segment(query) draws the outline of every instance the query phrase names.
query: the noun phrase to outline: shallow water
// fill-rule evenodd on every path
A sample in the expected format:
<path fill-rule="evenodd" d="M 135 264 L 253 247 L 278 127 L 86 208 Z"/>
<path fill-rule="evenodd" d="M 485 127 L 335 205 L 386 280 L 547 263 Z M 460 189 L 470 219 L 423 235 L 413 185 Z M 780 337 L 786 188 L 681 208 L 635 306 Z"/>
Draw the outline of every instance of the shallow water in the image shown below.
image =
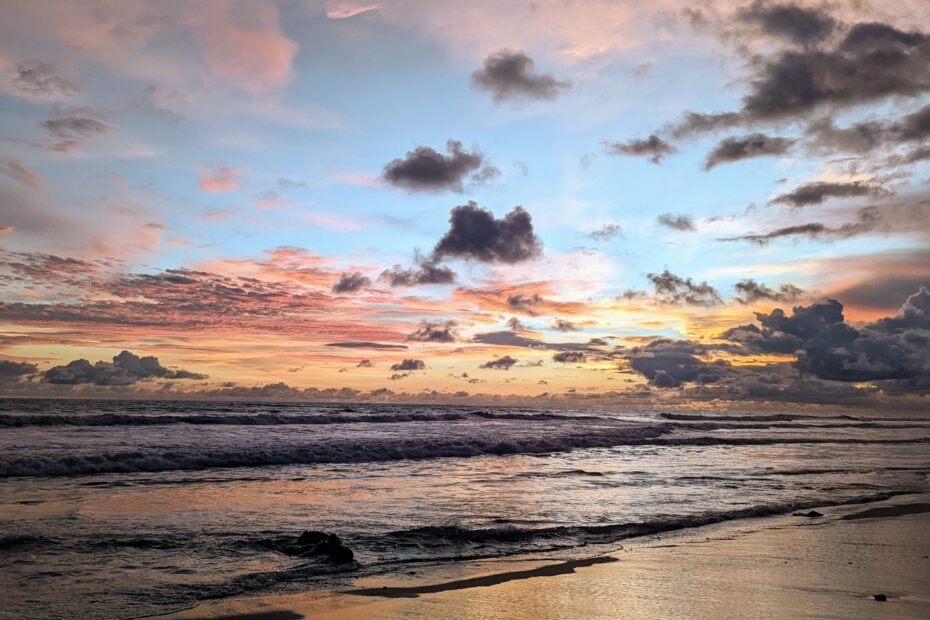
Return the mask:
<path fill-rule="evenodd" d="M 599 412 L 390 405 L 352 406 L 290 404 L 81 401 L 1 401 L 0 414 L 0 590 L 9 593 L 1 617 L 130 617 L 176 609 L 211 596 L 330 584 L 342 574 L 405 571 L 424 563 L 531 553 L 577 556 L 593 552 L 593 545 L 617 545 L 630 536 L 742 516 L 783 512 L 799 507 L 873 499 L 891 493 L 927 490 L 930 471 L 930 417 L 884 413 L 778 415 L 666 414 L 659 412 Z M 308 529 L 337 532 L 356 553 L 359 566 L 340 567 L 321 560 L 288 557 L 269 548 L 269 540 Z"/>

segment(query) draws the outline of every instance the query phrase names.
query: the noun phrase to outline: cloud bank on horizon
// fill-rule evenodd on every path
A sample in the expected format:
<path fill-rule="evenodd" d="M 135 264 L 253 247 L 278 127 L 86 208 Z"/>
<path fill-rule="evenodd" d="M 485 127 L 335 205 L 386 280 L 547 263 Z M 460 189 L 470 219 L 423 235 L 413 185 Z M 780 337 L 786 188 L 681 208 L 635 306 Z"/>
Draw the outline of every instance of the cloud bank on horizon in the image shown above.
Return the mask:
<path fill-rule="evenodd" d="M 362 3 L 243 1 L 174 4 L 93 0 L 67 12 L 53 0 L 7 6 L 0 36 L 0 396 L 103 396 L 599 403 L 779 402 L 867 406 L 886 401 L 924 407 L 930 392 L 930 20 L 923 2 L 747 0 L 743 2 L 536 2 L 458 6 L 414 0 Z"/>

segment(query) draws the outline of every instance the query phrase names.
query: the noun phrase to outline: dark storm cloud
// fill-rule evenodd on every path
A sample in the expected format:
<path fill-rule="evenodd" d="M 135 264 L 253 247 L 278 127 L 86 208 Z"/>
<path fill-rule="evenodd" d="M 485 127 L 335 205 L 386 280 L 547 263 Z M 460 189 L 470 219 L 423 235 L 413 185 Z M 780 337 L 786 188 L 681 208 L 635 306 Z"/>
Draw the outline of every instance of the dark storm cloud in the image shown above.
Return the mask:
<path fill-rule="evenodd" d="M 348 273 L 347 272 L 342 274 L 332 288 L 334 293 L 356 292 L 371 284 L 371 279 L 359 272 Z"/>
<path fill-rule="evenodd" d="M 788 151 L 794 144 L 795 140 L 779 137 L 772 137 L 758 132 L 740 137 L 732 137 L 724 139 L 708 154 L 704 166 L 704 170 L 710 170 L 719 164 L 738 161 L 756 157 L 781 155 Z"/>
<path fill-rule="evenodd" d="M 551 100 L 572 86 L 570 82 L 558 80 L 550 74 L 539 74 L 534 71 L 534 61 L 521 51 L 501 50 L 490 55 L 483 61 L 483 67 L 473 73 L 471 79 L 474 87 L 491 92 L 495 101 L 528 99 Z"/>
<path fill-rule="evenodd" d="M 324 346 L 340 348 L 349 348 L 353 349 L 357 348 L 362 349 L 391 350 L 405 350 L 409 347 L 405 345 L 380 343 L 376 342 L 338 342 L 334 343 L 328 343 Z"/>
<path fill-rule="evenodd" d="M 562 332 L 579 331 L 579 329 L 576 325 L 569 321 L 562 319 L 556 319 L 550 327 L 551 329 Z"/>
<path fill-rule="evenodd" d="M 809 145 L 816 150 L 820 150 L 828 152 L 840 151 L 857 152 L 867 152 L 880 146 L 887 136 L 888 132 L 886 126 L 882 123 L 874 121 L 868 121 L 856 123 L 846 128 L 837 128 L 831 118 L 827 117 L 813 122 L 808 126 L 805 132 L 810 141 Z"/>
<path fill-rule="evenodd" d="M 553 361 L 560 363 L 583 363 L 586 359 L 584 351 L 564 351 L 553 354 Z"/>
<path fill-rule="evenodd" d="M 730 363 L 721 360 L 713 361 L 705 361 L 706 349 L 697 344 L 687 341 L 677 341 L 662 339 L 651 342 L 645 346 L 632 348 L 625 358 L 632 369 L 646 377 L 653 386 L 660 388 L 676 388 L 687 382 L 696 382 L 700 384 L 717 383 L 729 369 Z"/>
<path fill-rule="evenodd" d="M 812 38 L 803 49 L 792 48 L 782 51 L 769 58 L 752 58 L 754 76 L 749 79 L 749 91 L 744 97 L 740 111 L 705 114 L 689 112 L 680 121 L 665 128 L 670 135 L 679 138 L 729 127 L 759 123 L 770 123 L 806 117 L 820 109 L 838 109 L 887 100 L 917 97 L 930 91 L 930 37 L 921 32 L 900 30 L 890 25 L 881 23 L 860 23 L 849 27 L 839 39 L 827 38 L 818 46 Z M 800 35 L 804 30 L 796 26 L 783 26 L 778 26 L 786 36 Z"/>
<path fill-rule="evenodd" d="M 775 120 L 805 114 L 824 105 L 848 106 L 877 101 L 889 97 L 913 97 L 930 89 L 930 43 L 923 33 L 902 31 L 882 23 L 855 24 L 833 48 L 783 52 L 773 60 L 762 64 L 756 77 L 751 83 L 751 92 L 744 98 L 742 114 L 753 120 Z"/>
<path fill-rule="evenodd" d="M 37 365 L 24 362 L 16 362 L 8 360 L 4 360 L 0 359 L 0 384 L 14 382 L 25 376 L 32 375 L 37 373 Z"/>
<path fill-rule="evenodd" d="M 390 368 L 394 372 L 424 370 L 426 367 L 425 363 L 421 360 L 417 359 L 405 359 L 400 362 L 393 364 Z"/>
<path fill-rule="evenodd" d="M 755 313 L 759 326 L 752 324 L 736 327 L 724 333 L 723 338 L 739 344 L 753 352 L 794 354 L 796 358 L 793 366 L 801 372 L 824 380 L 841 381 L 894 381 L 893 389 L 922 392 L 930 390 L 930 291 L 923 287 L 907 299 L 896 316 L 881 319 L 858 330 L 845 322 L 842 303 L 832 300 L 805 307 L 795 307 L 790 315 L 779 308 L 768 314 Z"/>
<path fill-rule="evenodd" d="M 737 301 L 743 304 L 749 304 L 761 300 L 766 300 L 782 302 L 790 302 L 795 301 L 803 295 L 804 291 L 795 285 L 788 283 L 781 285 L 777 288 L 773 288 L 757 282 L 752 279 L 745 279 L 735 283 L 734 288 L 737 293 Z"/>
<path fill-rule="evenodd" d="M 723 303 L 722 298 L 717 290 L 706 282 L 696 282 L 690 278 L 685 278 L 664 270 L 661 274 L 649 273 L 645 275 L 653 287 L 652 296 L 656 302 L 667 305 L 689 305 L 709 307 Z M 640 291 L 626 291 L 623 297 L 630 298 L 640 297 L 648 294 Z"/>
<path fill-rule="evenodd" d="M 507 296 L 507 306 L 513 310 L 519 311 L 535 317 L 538 313 L 538 308 L 546 302 L 539 294 L 527 295 L 519 293 Z"/>
<path fill-rule="evenodd" d="M 455 282 L 457 275 L 452 269 L 441 265 L 432 260 L 423 257 L 417 254 L 415 258 L 416 267 L 403 267 L 397 264 L 385 270 L 380 274 L 379 279 L 387 282 L 393 287 L 408 287 L 421 285 L 442 284 L 451 284 Z"/>
<path fill-rule="evenodd" d="M 806 133 L 810 141 L 810 147 L 828 152 L 833 151 L 866 152 L 882 147 L 896 147 L 900 145 L 923 141 L 930 137 L 930 105 L 889 122 L 869 121 L 862 121 L 845 128 L 837 128 L 829 117 L 815 121 L 808 126 Z M 917 159 L 909 158 L 904 162 L 911 163 Z"/>
<path fill-rule="evenodd" d="M 805 237 L 812 240 L 830 241 L 849 238 L 875 230 L 882 221 L 878 209 L 874 207 L 866 207 L 858 211 L 857 221 L 836 227 L 817 222 L 803 224 L 779 228 L 765 233 L 752 233 L 718 239 L 725 242 L 746 241 L 759 245 L 766 245 L 771 242 L 779 239 Z"/>
<path fill-rule="evenodd" d="M 892 273 L 885 273 L 838 291 L 836 297 L 851 305 L 881 309 L 894 308 L 899 308 L 902 304 L 914 291 L 924 287 L 930 288 L 930 259 L 925 265 L 923 274 L 906 274 L 896 275 Z M 912 268 L 920 268 L 915 264 Z"/>
<path fill-rule="evenodd" d="M 18 92 L 28 98 L 35 99 L 60 100 L 68 98 L 80 93 L 81 89 L 78 85 L 58 75 L 56 68 L 52 65 L 41 61 L 26 61 L 16 65 L 13 69 L 12 84 Z"/>
<path fill-rule="evenodd" d="M 663 130 L 676 139 L 686 138 L 698 134 L 709 133 L 728 128 L 741 124 L 743 120 L 740 114 L 734 112 L 712 113 L 706 113 L 686 112 L 678 122 L 667 125 Z"/>
<path fill-rule="evenodd" d="M 85 359 L 75 360 L 66 365 L 53 367 L 44 373 L 43 380 L 48 383 L 64 385 L 91 384 L 102 386 L 124 386 L 150 379 L 188 379 L 199 380 L 206 379 L 207 375 L 192 372 L 185 370 L 171 370 L 161 365 L 158 359 L 153 356 L 140 357 L 126 350 L 113 357 L 113 362 L 98 361 L 94 365 Z"/>
<path fill-rule="evenodd" d="M 815 182 L 804 184 L 785 194 L 777 196 L 770 202 L 786 204 L 795 208 L 821 204 L 829 198 L 845 198 L 867 196 L 877 196 L 888 193 L 883 188 L 856 181 L 858 182 Z"/>
<path fill-rule="evenodd" d="M 639 156 L 646 157 L 654 164 L 659 164 L 665 156 L 676 153 L 677 149 L 653 133 L 648 138 L 642 139 L 635 139 L 624 142 L 607 143 L 605 147 L 608 153 L 619 155 Z"/>
<path fill-rule="evenodd" d="M 508 370 L 518 362 L 519 360 L 508 355 L 480 364 L 478 368 L 487 369 L 491 369 Z"/>
<path fill-rule="evenodd" d="M 587 234 L 588 237 L 597 241 L 607 241 L 622 234 L 622 230 L 620 226 L 615 224 L 606 224 Z"/>
<path fill-rule="evenodd" d="M 407 336 L 407 341 L 426 342 L 453 342 L 457 339 L 456 323 L 453 319 L 446 321 L 423 321 L 416 331 Z"/>
<path fill-rule="evenodd" d="M 450 257 L 467 259 L 490 263 L 505 263 L 512 264 L 535 258 L 541 254 L 542 244 L 534 232 L 531 215 L 518 205 L 501 219 L 496 219 L 490 211 L 481 208 L 472 200 L 465 205 L 457 206 L 451 212 L 449 229 L 434 248 L 433 259 L 440 260 Z"/>
<path fill-rule="evenodd" d="M 684 232 L 693 231 L 696 229 L 693 221 L 690 216 L 679 214 L 666 213 L 658 216 L 657 221 L 660 225 L 676 230 Z"/>
<path fill-rule="evenodd" d="M 920 110 L 907 115 L 893 125 L 892 130 L 898 139 L 905 141 L 915 141 L 922 140 L 930 136 L 930 104 Z"/>
<path fill-rule="evenodd" d="M 755 25 L 763 32 L 772 36 L 783 38 L 799 44 L 815 43 L 822 40 L 832 33 L 837 26 L 836 20 L 823 10 L 799 6 L 789 3 L 774 3 L 757 1 L 739 11 L 738 17 L 741 21 Z"/>
<path fill-rule="evenodd" d="M 464 181 L 471 175 L 470 180 L 479 183 L 489 180 L 499 174 L 496 168 L 486 163 L 483 155 L 476 150 L 470 152 L 464 149 L 462 143 L 451 139 L 446 144 L 447 156 L 427 146 L 420 146 L 408 152 L 403 159 L 395 159 L 384 166 L 383 177 L 390 184 L 413 191 L 422 191 L 437 192 L 450 190 L 458 192 L 464 191 Z"/>

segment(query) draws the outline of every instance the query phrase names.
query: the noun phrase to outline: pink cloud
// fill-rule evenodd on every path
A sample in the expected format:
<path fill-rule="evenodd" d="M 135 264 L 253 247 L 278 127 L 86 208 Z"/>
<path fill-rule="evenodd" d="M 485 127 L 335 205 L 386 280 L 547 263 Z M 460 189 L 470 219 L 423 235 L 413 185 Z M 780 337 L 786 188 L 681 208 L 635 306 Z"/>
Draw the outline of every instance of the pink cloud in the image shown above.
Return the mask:
<path fill-rule="evenodd" d="M 293 62 L 298 49 L 297 43 L 287 37 L 281 29 L 277 9 L 271 5 L 260 6 L 249 4 L 235 7 L 242 10 L 231 16 L 228 11 L 217 11 L 207 18 L 203 34 L 204 53 L 209 69 L 215 76 L 232 85 L 251 94 L 258 94 L 270 91 L 286 85 L 293 77 Z"/>
<path fill-rule="evenodd" d="M 273 191 L 267 191 L 258 198 L 257 203 L 258 208 L 262 210 L 270 210 L 291 209 L 297 207 L 298 205 L 289 201 L 285 196 Z"/>
<path fill-rule="evenodd" d="M 202 171 L 200 175 L 199 188 L 211 194 L 232 191 L 239 189 L 244 169 L 220 165 L 208 170 Z"/>
<path fill-rule="evenodd" d="M 330 19 L 337 20 L 347 19 L 370 12 L 380 10 L 381 6 L 377 4 L 361 5 L 355 5 L 348 3 L 340 3 L 326 7 L 326 17 Z"/>

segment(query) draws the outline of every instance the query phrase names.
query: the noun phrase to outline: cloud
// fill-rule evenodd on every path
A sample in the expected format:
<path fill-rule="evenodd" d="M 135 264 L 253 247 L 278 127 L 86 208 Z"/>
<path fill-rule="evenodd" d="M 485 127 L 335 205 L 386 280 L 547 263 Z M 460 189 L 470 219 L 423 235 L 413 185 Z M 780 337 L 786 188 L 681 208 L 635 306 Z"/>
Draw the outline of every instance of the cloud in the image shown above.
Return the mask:
<path fill-rule="evenodd" d="M 28 100 L 38 102 L 55 102 L 65 100 L 80 94 L 82 90 L 79 85 L 59 75 L 56 68 L 51 64 L 37 60 L 29 60 L 7 67 L 6 86 L 6 91 Z"/>
<path fill-rule="evenodd" d="M 350 273 L 342 273 L 339 278 L 334 284 L 332 288 L 334 293 L 340 293 L 355 292 L 371 285 L 371 279 L 357 271 Z"/>
<path fill-rule="evenodd" d="M 390 368 L 391 370 L 396 372 L 405 371 L 410 371 L 425 370 L 426 366 L 422 360 L 416 359 L 405 359 L 400 362 L 393 364 Z"/>
<path fill-rule="evenodd" d="M 12 157 L 0 156 L 0 173 L 16 181 L 34 189 L 38 188 L 40 181 L 40 177 L 35 173 L 27 169 L 20 160 Z"/>
<path fill-rule="evenodd" d="M 856 123 L 846 128 L 837 128 L 829 116 L 812 122 L 805 130 L 805 134 L 809 140 L 809 146 L 814 149 L 829 152 L 841 151 L 854 152 L 867 152 L 880 146 L 887 136 L 887 128 L 882 122 L 868 121 Z"/>
<path fill-rule="evenodd" d="M 38 371 L 35 364 L 0 359 L 0 384 L 6 384 L 19 381 L 22 377 L 36 374 Z"/>
<path fill-rule="evenodd" d="M 380 343 L 376 342 L 359 342 L 349 341 L 347 342 L 328 343 L 324 346 L 333 347 L 354 349 L 359 348 L 381 350 L 405 350 L 409 348 L 405 345 Z"/>
<path fill-rule="evenodd" d="M 888 192 L 882 188 L 857 181 L 855 182 L 813 182 L 804 184 L 785 194 L 780 195 L 773 199 L 771 203 L 783 203 L 795 208 L 813 205 L 818 205 L 830 198 L 845 198 L 865 196 L 879 196 Z"/>
<path fill-rule="evenodd" d="M 326 17 L 333 20 L 343 20 L 348 19 L 371 12 L 380 10 L 381 6 L 377 4 L 358 5 L 347 3 L 341 3 L 328 6 L 325 11 Z"/>
<path fill-rule="evenodd" d="M 922 32 L 901 30 L 891 25 L 877 22 L 852 24 L 839 38 L 828 37 L 817 40 L 809 39 L 803 49 L 792 48 L 781 51 L 770 58 L 752 57 L 753 76 L 748 80 L 749 92 L 744 96 L 740 111 L 707 114 L 687 113 L 681 121 L 665 128 L 675 138 L 740 125 L 777 122 L 807 117 L 821 109 L 835 110 L 892 99 L 914 98 L 930 92 L 930 37 Z M 781 20 L 780 31 L 786 35 L 803 36 L 799 24 L 787 25 L 787 20 Z M 771 29 L 776 20 L 764 19 Z"/>
<path fill-rule="evenodd" d="M 457 206 L 451 212 L 449 229 L 434 248 L 433 257 L 437 260 L 449 257 L 475 260 L 480 262 L 513 264 L 535 258 L 541 254 L 542 244 L 534 232 L 531 215 L 518 205 L 501 219 L 496 219 L 490 211 L 481 208 L 472 200 L 465 205 Z"/>
<path fill-rule="evenodd" d="M 752 324 L 744 325 L 725 331 L 723 338 L 739 344 L 751 352 L 772 353 L 793 353 L 796 358 L 793 366 L 801 372 L 824 380 L 857 382 L 868 381 L 894 381 L 887 389 L 922 392 L 930 391 L 930 290 L 923 287 L 907 299 L 896 316 L 883 318 L 858 330 L 845 322 L 842 303 L 832 299 L 804 307 L 795 307 L 790 315 L 779 308 L 768 314 L 755 313 L 759 326 Z"/>
<path fill-rule="evenodd" d="M 738 17 L 741 21 L 755 25 L 763 32 L 769 35 L 786 39 L 799 44 L 810 44 L 825 40 L 837 26 L 836 20 L 823 10 L 800 6 L 790 3 L 771 3 L 758 0 L 739 11 Z"/>
<path fill-rule="evenodd" d="M 182 379 L 201 380 L 206 379 L 207 375 L 192 372 L 185 370 L 171 370 L 161 365 L 155 356 L 140 357 L 126 350 L 113 357 L 113 362 L 98 361 L 94 365 L 85 359 L 74 360 L 66 365 L 52 367 L 43 374 L 43 381 L 47 383 L 65 385 L 90 384 L 101 386 L 123 386 L 150 379 Z"/>
<path fill-rule="evenodd" d="M 385 181 L 392 185 L 414 191 L 438 192 L 451 190 L 460 193 L 464 191 L 464 182 L 467 176 L 472 183 L 483 183 L 497 176 L 499 172 L 496 168 L 486 162 L 484 156 L 476 150 L 470 152 L 465 150 L 461 142 L 450 140 L 446 142 L 447 156 L 427 146 L 419 146 L 408 152 L 403 159 L 394 159 L 384 166 L 382 175 Z"/>
<path fill-rule="evenodd" d="M 86 139 L 109 133 L 113 128 L 97 119 L 86 115 L 84 110 L 76 113 L 57 116 L 42 123 L 42 125 L 56 141 L 48 147 L 50 150 L 62 152 L 71 151 L 81 147 Z"/>
<path fill-rule="evenodd" d="M 772 137 L 758 132 L 740 137 L 730 137 L 723 140 L 708 154 L 704 166 L 704 170 L 709 170 L 722 163 L 733 162 L 763 156 L 781 155 L 788 151 L 794 144 L 795 140 L 779 137 Z"/>
<path fill-rule="evenodd" d="M 696 228 L 692 218 L 688 215 L 678 214 L 666 213 L 658 216 L 657 221 L 660 225 L 682 232 L 690 232 L 696 230 Z"/>
<path fill-rule="evenodd" d="M 622 235 L 622 228 L 616 224 L 604 224 L 599 228 L 587 234 L 588 237 L 597 241 L 608 241 L 618 236 Z"/>
<path fill-rule="evenodd" d="M 688 305 L 709 307 L 724 303 L 722 298 L 717 290 L 706 282 L 697 283 L 690 278 L 686 278 L 673 274 L 666 269 L 661 274 L 649 273 L 645 275 L 653 286 L 653 296 L 656 302 L 665 305 Z M 637 296 L 637 291 L 627 291 L 624 295 L 629 298 Z"/>
<path fill-rule="evenodd" d="M 896 147 L 900 145 L 923 141 L 930 136 L 930 104 L 920 109 L 905 115 L 898 119 L 890 122 L 871 121 L 861 121 L 844 128 L 836 127 L 829 116 L 812 122 L 806 129 L 805 133 L 809 140 L 809 146 L 812 150 L 829 152 L 840 151 L 863 153 L 885 146 Z M 921 159 L 919 146 L 917 151 L 904 159 L 903 163 L 912 163 Z"/>
<path fill-rule="evenodd" d="M 407 336 L 407 341 L 426 342 L 440 342 L 447 343 L 454 342 L 457 338 L 457 333 L 456 329 L 457 323 L 453 320 L 445 321 L 423 321 L 417 330 Z"/>
<path fill-rule="evenodd" d="M 556 319 L 550 327 L 551 329 L 562 332 L 578 331 L 581 329 L 573 323 L 569 321 L 562 319 Z"/>
<path fill-rule="evenodd" d="M 765 300 L 783 302 L 790 302 L 795 301 L 803 295 L 804 291 L 795 285 L 788 283 L 781 285 L 775 289 L 759 283 L 752 279 L 745 279 L 735 283 L 734 288 L 737 293 L 737 301 L 743 304 L 750 304 L 760 300 Z"/>
<path fill-rule="evenodd" d="M 362 359 L 357 363 L 356 367 L 363 368 L 369 368 L 373 367 L 373 363 L 368 359 Z"/>
<path fill-rule="evenodd" d="M 553 361 L 560 363 L 583 363 L 586 358 L 584 352 L 578 351 L 563 351 L 553 354 Z"/>
<path fill-rule="evenodd" d="M 779 228 L 765 233 L 752 233 L 718 239 L 726 242 L 747 241 L 759 245 L 766 245 L 773 241 L 784 238 L 806 237 L 812 240 L 819 240 L 830 241 L 838 239 L 846 239 L 875 230 L 881 222 L 880 211 L 875 207 L 866 207 L 859 210 L 856 221 L 838 226 L 829 226 L 823 223 L 815 222 Z"/>
<path fill-rule="evenodd" d="M 457 275 L 451 268 L 437 264 L 434 260 L 421 256 L 416 252 L 415 260 L 417 268 L 405 268 L 400 265 L 395 265 L 381 273 L 379 279 L 387 282 L 393 287 L 405 287 L 436 284 L 451 284 L 456 281 Z"/>
<path fill-rule="evenodd" d="M 634 347 L 625 358 L 632 369 L 646 377 L 653 386 L 660 388 L 676 388 L 687 382 L 694 382 L 705 384 L 719 382 L 729 366 L 729 362 L 721 361 L 709 362 L 703 359 L 706 349 L 692 342 L 660 339 L 641 347 Z"/>
<path fill-rule="evenodd" d="M 528 327 L 523 323 L 516 317 L 512 317 L 507 321 L 507 325 L 515 332 L 526 331 Z"/>
<path fill-rule="evenodd" d="M 530 99 L 535 100 L 551 100 L 570 88 L 571 82 L 558 80 L 550 74 L 539 74 L 534 72 L 534 61 L 521 51 L 500 50 L 486 57 L 483 63 L 483 67 L 472 74 L 471 80 L 474 87 L 491 92 L 495 101 Z"/>
<path fill-rule="evenodd" d="M 653 133 L 648 138 L 642 139 L 633 139 L 626 142 L 622 142 L 606 143 L 606 149 L 608 153 L 619 155 L 640 156 L 647 157 L 649 161 L 655 164 L 661 163 L 665 156 L 676 153 L 677 149 Z"/>
<path fill-rule="evenodd" d="M 200 173 L 199 185 L 200 189 L 210 194 L 233 191 L 239 189 L 245 169 L 241 168 L 237 168 L 224 165 L 219 165 Z"/>
<path fill-rule="evenodd" d="M 508 355 L 480 364 L 478 368 L 487 369 L 491 369 L 508 370 L 518 362 L 519 360 Z"/>
<path fill-rule="evenodd" d="M 288 84 L 293 76 L 293 65 L 299 46 L 282 31 L 277 7 L 269 4 L 248 3 L 244 5 L 237 5 L 235 12 L 222 5 L 214 5 L 207 8 L 199 33 L 207 65 L 215 78 L 251 95 L 262 95 L 281 88 Z"/>
<path fill-rule="evenodd" d="M 506 302 L 510 309 L 523 312 L 531 316 L 536 316 L 538 313 L 538 308 L 544 304 L 545 300 L 538 294 L 527 295 L 520 293 L 508 295 Z"/>

